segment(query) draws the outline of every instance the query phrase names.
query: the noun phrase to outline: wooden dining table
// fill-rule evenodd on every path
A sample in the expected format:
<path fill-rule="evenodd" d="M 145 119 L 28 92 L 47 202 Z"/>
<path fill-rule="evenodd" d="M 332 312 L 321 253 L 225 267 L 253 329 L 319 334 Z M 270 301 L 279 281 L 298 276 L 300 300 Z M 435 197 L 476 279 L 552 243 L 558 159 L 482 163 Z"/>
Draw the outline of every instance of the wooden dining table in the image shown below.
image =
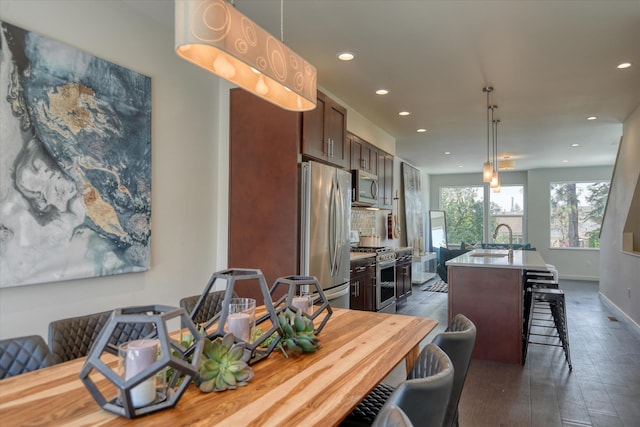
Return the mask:
<path fill-rule="evenodd" d="M 103 410 L 90 395 L 78 376 L 86 358 L 81 358 L 0 381 L 0 426 L 98 426 L 102 425 L 241 426 L 330 426 L 339 424 L 369 392 L 406 358 L 409 368 L 417 357 L 420 343 L 437 325 L 436 320 L 411 316 L 341 309 L 333 309 L 333 314 L 319 335 L 320 347 L 315 353 L 291 355 L 287 359 L 277 348 L 267 358 L 252 365 L 255 375 L 247 386 L 221 392 L 202 393 L 193 383 L 189 386 L 175 406 L 133 419 L 127 419 Z"/>

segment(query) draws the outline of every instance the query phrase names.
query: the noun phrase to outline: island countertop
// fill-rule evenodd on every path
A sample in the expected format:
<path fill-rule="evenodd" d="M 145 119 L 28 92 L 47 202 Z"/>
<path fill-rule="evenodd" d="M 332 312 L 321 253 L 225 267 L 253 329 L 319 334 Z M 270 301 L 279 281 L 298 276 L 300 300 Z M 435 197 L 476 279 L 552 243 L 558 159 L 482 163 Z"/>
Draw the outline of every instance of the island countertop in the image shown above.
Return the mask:
<path fill-rule="evenodd" d="M 524 269 L 535 269 L 542 270 L 546 269 L 546 264 L 538 252 L 530 250 L 515 250 L 513 253 L 513 260 L 509 260 L 507 250 L 495 249 L 476 249 L 449 260 L 445 264 L 450 267 L 482 267 L 487 268 Z"/>

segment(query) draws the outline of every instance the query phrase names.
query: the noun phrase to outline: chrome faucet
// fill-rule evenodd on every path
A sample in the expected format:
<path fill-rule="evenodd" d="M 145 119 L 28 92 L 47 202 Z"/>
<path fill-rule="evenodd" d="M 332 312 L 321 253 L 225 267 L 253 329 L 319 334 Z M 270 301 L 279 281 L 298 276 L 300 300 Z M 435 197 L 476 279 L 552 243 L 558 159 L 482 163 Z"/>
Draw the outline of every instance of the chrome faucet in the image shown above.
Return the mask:
<path fill-rule="evenodd" d="M 513 259 L 513 235 L 511 227 L 507 224 L 503 223 L 497 225 L 494 231 L 493 235 L 493 239 L 495 239 L 500 228 L 504 226 L 508 229 L 509 235 L 508 257 L 508 258 L 511 262 Z"/>

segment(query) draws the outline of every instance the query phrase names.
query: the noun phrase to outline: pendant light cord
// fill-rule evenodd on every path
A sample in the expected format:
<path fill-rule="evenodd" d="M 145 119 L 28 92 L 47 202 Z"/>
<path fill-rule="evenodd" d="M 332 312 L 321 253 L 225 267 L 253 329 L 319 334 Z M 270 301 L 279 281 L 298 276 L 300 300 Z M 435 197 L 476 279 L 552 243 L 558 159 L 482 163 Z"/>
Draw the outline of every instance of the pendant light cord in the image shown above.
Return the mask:
<path fill-rule="evenodd" d="M 284 43 L 284 0 L 281 0 L 281 6 L 280 10 L 281 18 L 280 33 L 281 31 L 281 42 Z"/>

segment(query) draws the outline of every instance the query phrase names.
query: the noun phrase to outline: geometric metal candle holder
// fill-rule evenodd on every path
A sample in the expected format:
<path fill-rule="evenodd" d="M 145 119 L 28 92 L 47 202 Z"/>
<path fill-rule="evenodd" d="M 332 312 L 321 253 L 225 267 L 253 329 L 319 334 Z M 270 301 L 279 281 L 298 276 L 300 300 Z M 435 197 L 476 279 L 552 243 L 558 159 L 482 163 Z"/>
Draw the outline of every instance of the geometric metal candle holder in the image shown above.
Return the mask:
<path fill-rule="evenodd" d="M 294 276 L 277 278 L 269 293 L 273 296 L 279 286 L 286 286 L 287 290 L 283 296 L 273 303 L 278 314 L 288 308 L 295 313 L 299 309 L 293 305 L 293 301 L 296 296 L 305 294 L 311 296 L 313 300 L 313 311 L 312 315 L 302 310 L 302 315 L 310 318 L 313 320 L 322 315 L 324 316 L 319 326 L 315 327 L 314 334 L 319 334 L 333 313 L 332 309 L 327 299 L 317 278 L 310 276 Z"/>
<path fill-rule="evenodd" d="M 102 329 L 91 349 L 79 375 L 80 378 L 96 402 L 105 410 L 127 418 L 133 418 L 167 408 L 175 405 L 198 370 L 204 344 L 204 339 L 184 309 L 159 305 L 122 308 L 114 310 L 108 322 Z M 115 370 L 117 363 L 108 357 L 102 358 L 108 353 L 113 354 L 115 348 L 109 343 L 114 329 L 141 323 L 149 323 L 155 325 L 155 336 L 146 338 L 155 338 L 159 343 L 159 355 L 151 364 L 127 379 Z M 167 388 L 157 393 L 157 398 L 147 405 L 140 407 L 134 407 L 132 391 L 136 386 L 144 387 L 143 383 L 164 372 L 172 372 L 166 382 Z M 182 326 L 188 329 L 195 340 L 187 349 L 177 340 L 172 339 L 169 335 L 167 321 L 179 317 Z M 109 382 L 98 381 L 104 378 Z M 103 378 L 98 377 L 97 373 L 101 374 Z"/>
<path fill-rule="evenodd" d="M 191 314 L 198 312 L 201 305 L 205 304 L 207 296 L 211 291 L 216 289 L 214 285 L 217 280 L 226 280 L 226 288 L 221 311 L 203 325 L 209 339 L 212 340 L 226 335 L 225 327 L 229 316 L 229 307 L 232 299 L 236 297 L 234 288 L 237 281 L 250 280 L 257 281 L 263 296 L 266 313 L 255 321 L 255 328 L 261 328 L 262 335 L 252 338 L 247 342 L 238 337 L 234 337 L 234 342 L 245 342 L 245 351 L 250 353 L 247 363 L 251 365 L 269 356 L 280 340 L 279 323 L 264 276 L 260 269 L 229 269 L 213 273 Z M 263 347 L 263 343 L 275 333 L 276 337 L 267 347 Z M 209 330 L 215 323 L 216 329 L 210 333 Z"/>

